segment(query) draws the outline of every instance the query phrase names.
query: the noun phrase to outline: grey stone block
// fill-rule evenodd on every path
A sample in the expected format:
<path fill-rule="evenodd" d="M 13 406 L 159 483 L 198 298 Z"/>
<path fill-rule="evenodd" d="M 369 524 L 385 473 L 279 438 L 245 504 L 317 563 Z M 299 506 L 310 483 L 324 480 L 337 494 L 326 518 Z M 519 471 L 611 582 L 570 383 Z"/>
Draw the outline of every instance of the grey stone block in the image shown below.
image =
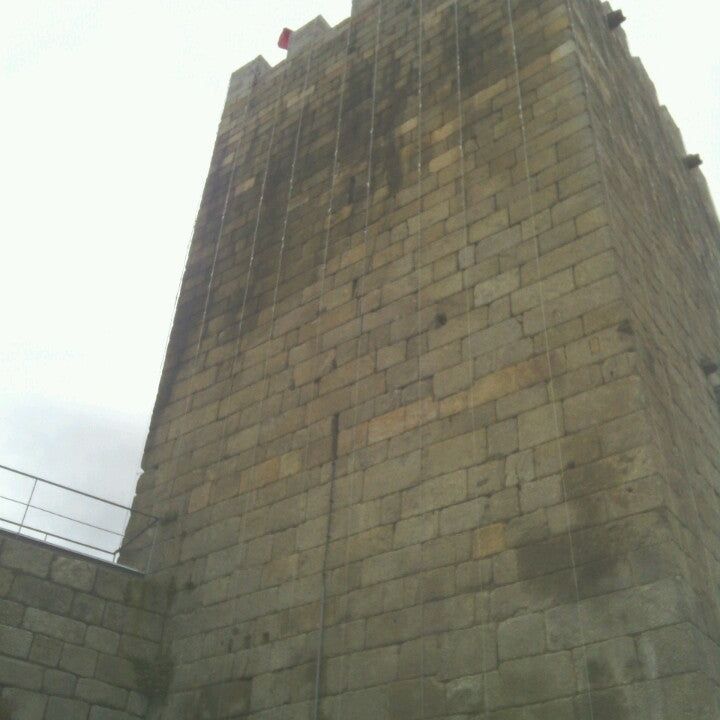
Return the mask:
<path fill-rule="evenodd" d="M 43 691 L 51 695 L 56 695 L 66 697 L 70 697 L 74 694 L 77 681 L 77 677 L 69 673 L 58 670 L 46 670 L 43 680 Z"/>
<path fill-rule="evenodd" d="M 5 568 L 0 567 L 0 597 L 6 596 L 10 589 L 13 580 L 14 574 L 12 570 Z"/>
<path fill-rule="evenodd" d="M 56 667 L 59 661 L 63 645 L 62 641 L 55 638 L 50 638 L 36 633 L 33 637 L 32 646 L 30 652 L 30 659 L 34 662 L 50 667 Z"/>
<path fill-rule="evenodd" d="M 642 634 L 638 641 L 638 652 L 647 677 L 654 678 L 688 672 L 703 670 L 712 672 L 712 667 L 720 665 L 720 658 L 715 659 L 715 664 L 711 662 L 712 652 L 699 630 L 688 623 L 683 623 L 653 630 Z"/>
<path fill-rule="evenodd" d="M 444 634 L 441 640 L 441 648 L 439 677 L 445 680 L 464 676 L 476 673 L 480 670 L 487 672 L 497 667 L 497 654 L 496 629 L 491 625 L 473 627 Z"/>
<path fill-rule="evenodd" d="M 43 578 L 48 575 L 50 564 L 53 558 L 53 552 L 34 543 L 16 538 L 7 538 L 0 551 L 0 565 L 17 570 Z"/>
<path fill-rule="evenodd" d="M 102 627 L 89 626 L 87 630 L 85 641 L 85 646 L 107 654 L 113 654 L 117 652 L 120 641 L 120 635 L 117 633 Z"/>
<path fill-rule="evenodd" d="M 608 595 L 582 600 L 579 604 L 571 604 L 553 608 L 546 613 L 548 648 L 553 649 L 576 647 L 588 642 L 596 642 L 623 635 L 641 632 L 655 627 L 676 623 L 685 619 L 687 608 L 678 584 L 673 578 L 642 587 L 629 589 Z"/>
<path fill-rule="evenodd" d="M 127 689 L 137 689 L 137 684 L 135 670 L 131 661 L 111 655 L 106 655 L 101 653 L 98 657 L 97 665 L 95 673 L 96 678 L 105 682 Z"/>
<path fill-rule="evenodd" d="M 122 603 L 125 598 L 128 585 L 133 577 L 122 570 L 111 568 L 105 568 L 101 567 L 97 569 L 94 588 L 94 592 L 99 596 L 106 599 Z"/>
<path fill-rule="evenodd" d="M 42 683 L 43 670 L 33 664 L 20 660 L 0 656 L 0 686 L 11 686 L 31 690 L 40 690 Z"/>
<path fill-rule="evenodd" d="M 73 593 L 70 589 L 59 586 L 55 583 L 25 574 L 17 574 L 10 592 L 10 598 L 30 607 L 37 608 L 58 614 L 64 614 L 69 610 L 72 599 Z"/>
<path fill-rule="evenodd" d="M 87 703 L 77 700 L 66 698 L 51 697 L 48 702 L 45 718 L 45 720 L 87 720 L 90 707 Z"/>
<path fill-rule="evenodd" d="M 62 585 L 68 586 L 77 590 L 88 592 L 92 589 L 97 571 L 95 564 L 90 561 L 59 555 L 52 562 L 50 574 L 52 580 Z"/>
<path fill-rule="evenodd" d="M 127 707 L 128 712 L 140 717 L 144 717 L 147 711 L 148 703 L 146 698 L 138 692 L 130 691 Z"/>
<path fill-rule="evenodd" d="M 102 707 L 100 706 L 93 706 L 90 711 L 89 720 L 131 720 L 126 712 Z"/>
<path fill-rule="evenodd" d="M 72 607 L 70 611 L 70 617 L 88 625 L 101 625 L 105 606 L 105 601 L 93 595 L 82 593 L 76 593 L 72 603 Z"/>
<path fill-rule="evenodd" d="M 27 691 L 15 688 L 6 688 L 2 693 L 3 699 L 7 701 L 12 709 L 12 713 L 11 720 L 42 720 L 47 702 L 47 697 L 40 693 Z"/>
<path fill-rule="evenodd" d="M 581 690 L 587 690 L 588 684 L 592 689 L 596 689 L 629 684 L 643 679 L 642 667 L 638 658 L 634 640 L 627 637 L 623 637 L 592 645 L 576 648 L 573 652 L 578 680 L 578 685 Z"/>
<path fill-rule="evenodd" d="M 497 672 L 490 673 L 488 677 L 488 703 L 491 708 L 537 703 L 572 694 L 576 689 L 575 672 L 571 653 L 565 652 L 537 656 L 509 661 L 501 664 Z"/>
<path fill-rule="evenodd" d="M 32 634 L 22 629 L 0 625 L 0 653 L 18 658 L 25 658 L 28 656 L 33 638 Z"/>
<path fill-rule="evenodd" d="M 69 642 L 80 644 L 83 642 L 86 626 L 80 622 L 61 616 L 31 607 L 27 609 L 23 622 L 23 626 L 33 632 L 37 632 Z"/>
<path fill-rule="evenodd" d="M 25 611 L 25 607 L 22 604 L 8 600 L 0 599 L 0 623 L 13 626 L 20 625 Z"/>
<path fill-rule="evenodd" d="M 92 677 L 95 671 L 98 655 L 97 651 L 67 643 L 63 647 L 59 665 L 61 669 L 82 677 Z"/>
<path fill-rule="evenodd" d="M 501 661 L 545 652 L 545 625 L 543 615 L 538 613 L 529 615 L 524 615 L 509 619 L 499 624 L 498 629 L 498 638 L 499 656 Z"/>
<path fill-rule="evenodd" d="M 77 697 L 92 704 L 97 704 L 119 709 L 123 709 L 127 702 L 128 695 L 127 691 L 96 679 L 86 678 L 80 678 L 77 685 L 76 692 Z"/>

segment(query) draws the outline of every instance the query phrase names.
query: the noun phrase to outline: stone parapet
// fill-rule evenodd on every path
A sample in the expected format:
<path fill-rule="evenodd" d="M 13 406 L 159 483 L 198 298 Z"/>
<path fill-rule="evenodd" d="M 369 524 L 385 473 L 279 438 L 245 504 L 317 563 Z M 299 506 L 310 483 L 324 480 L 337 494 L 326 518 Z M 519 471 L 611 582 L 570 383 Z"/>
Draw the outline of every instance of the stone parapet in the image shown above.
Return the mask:
<path fill-rule="evenodd" d="M 0 531 L 0 697 L 7 715 L 0 714 L 1 718 L 30 720 L 133 720 L 146 717 L 149 688 L 162 660 L 160 649 L 165 614 L 169 597 L 167 589 L 135 572 Z"/>

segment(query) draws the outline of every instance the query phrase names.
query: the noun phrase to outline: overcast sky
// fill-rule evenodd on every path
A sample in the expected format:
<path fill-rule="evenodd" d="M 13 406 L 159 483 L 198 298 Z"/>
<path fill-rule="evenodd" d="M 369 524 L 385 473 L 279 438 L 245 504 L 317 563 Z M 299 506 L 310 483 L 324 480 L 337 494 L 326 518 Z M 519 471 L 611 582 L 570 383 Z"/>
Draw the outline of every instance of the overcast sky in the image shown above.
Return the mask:
<path fill-rule="evenodd" d="M 203 186 L 230 73 L 261 53 L 273 65 L 285 55 L 275 45 L 282 26 L 296 28 L 321 13 L 333 25 L 349 15 L 350 0 L 63 0 L 6 0 L 0 9 L 0 87 L 3 107 L 0 123 L 0 238 L 0 462 L 123 501 L 131 499 L 158 381 L 177 288 Z M 689 151 L 701 153 L 716 200 L 720 195 L 720 57 L 716 37 L 720 13 L 715 0 L 623 0 L 629 37 L 684 134 Z"/>

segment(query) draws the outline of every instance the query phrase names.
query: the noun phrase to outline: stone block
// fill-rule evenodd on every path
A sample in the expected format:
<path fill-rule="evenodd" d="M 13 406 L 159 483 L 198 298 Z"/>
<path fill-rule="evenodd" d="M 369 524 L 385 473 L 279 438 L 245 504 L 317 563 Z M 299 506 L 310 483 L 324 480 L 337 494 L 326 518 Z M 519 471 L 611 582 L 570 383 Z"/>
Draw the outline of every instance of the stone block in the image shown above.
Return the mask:
<path fill-rule="evenodd" d="M 90 708 L 88 704 L 78 700 L 66 698 L 50 697 L 48 701 L 45 718 L 44 720 L 87 720 Z"/>
<path fill-rule="evenodd" d="M 51 579 L 55 582 L 81 591 L 88 592 L 92 589 L 94 583 L 96 572 L 96 567 L 89 561 L 58 555 L 52 562 L 50 574 Z"/>
<path fill-rule="evenodd" d="M 363 499 L 368 500 L 384 496 L 415 484 L 417 480 L 420 467 L 420 453 L 416 451 L 404 456 L 390 460 L 386 462 L 374 465 L 366 471 L 363 480 Z"/>
<path fill-rule="evenodd" d="M 565 427 L 568 432 L 573 432 L 617 418 L 638 410 L 642 406 L 643 402 L 640 380 L 637 376 L 632 376 L 599 387 L 572 397 L 563 402 L 563 412 L 565 420 Z"/>
<path fill-rule="evenodd" d="M 59 664 L 60 669 L 81 677 L 92 677 L 96 667 L 98 654 L 95 650 L 66 643 L 63 648 Z"/>
<path fill-rule="evenodd" d="M 49 669 L 44 674 L 42 686 L 43 691 L 48 694 L 65 697 L 73 697 L 78 679 L 74 675 L 62 671 Z"/>
<path fill-rule="evenodd" d="M 36 632 L 65 641 L 78 644 L 83 643 L 86 627 L 83 623 L 58 615 L 30 607 L 26 612 L 22 626 L 34 633 Z"/>
<path fill-rule="evenodd" d="M 36 633 L 33 637 L 30 653 L 30 660 L 36 663 L 50 667 L 56 667 L 59 661 L 63 645 L 61 640 L 44 636 Z"/>
<path fill-rule="evenodd" d="M 17 659 L 0 656 L 0 686 L 7 687 L 16 687 L 31 690 L 40 690 L 42 683 L 43 669 L 33 664 Z"/>
<path fill-rule="evenodd" d="M 0 625 L 0 650 L 3 654 L 18 658 L 26 658 L 29 654 L 33 638 L 32 634 L 19 628 L 11 627 Z"/>
<path fill-rule="evenodd" d="M 566 652 L 540 655 L 507 661 L 500 664 L 498 671 L 488 676 L 488 704 L 492 708 L 533 704 L 572 694 L 575 690 L 575 672 L 571 653 Z"/>
<path fill-rule="evenodd" d="M 17 538 L 7 538 L 0 550 L 0 563 L 3 567 L 21 571 L 42 578 L 47 577 L 53 557 L 52 552 L 32 542 Z"/>
<path fill-rule="evenodd" d="M 474 289 L 474 300 L 476 306 L 486 305 L 510 293 L 518 288 L 520 284 L 520 270 L 516 268 L 507 272 L 489 279 L 477 284 Z"/>
<path fill-rule="evenodd" d="M 551 609 L 546 614 L 548 648 L 553 649 L 577 647 L 587 642 L 596 642 L 620 636 L 639 633 L 662 626 L 684 621 L 687 609 L 677 581 L 671 578 L 640 587 L 628 589 L 606 595 L 581 600 L 579 604 L 561 605 Z"/>
<path fill-rule="evenodd" d="M 498 639 L 499 657 L 501 661 L 533 655 L 543 654 L 546 650 L 545 635 L 545 623 L 542 613 L 523 615 L 506 620 L 498 625 Z"/>
<path fill-rule="evenodd" d="M 512 418 L 488 427 L 487 431 L 488 453 L 490 457 L 503 457 L 514 453 L 518 448 L 518 443 L 517 420 Z"/>
<path fill-rule="evenodd" d="M 93 705 L 100 705 L 107 706 L 111 708 L 124 709 L 127 702 L 127 698 L 128 694 L 126 690 L 122 689 L 92 678 L 79 678 L 76 689 L 76 697 Z"/>
<path fill-rule="evenodd" d="M 443 680 L 447 680 L 481 672 L 489 672 L 497 667 L 497 644 L 495 627 L 488 625 L 483 625 L 445 633 L 441 636 L 439 677 Z"/>
<path fill-rule="evenodd" d="M 383 645 L 405 641 L 420 636 L 422 627 L 422 606 L 416 606 L 405 609 L 374 616 L 368 619 L 366 625 L 366 647 L 371 648 Z"/>
<path fill-rule="evenodd" d="M 58 587 L 55 583 L 24 574 L 17 574 L 10 593 L 11 598 L 26 605 L 59 614 L 65 614 L 69 610 L 73 595 L 72 591 L 64 587 Z"/>
<path fill-rule="evenodd" d="M 90 711 L 90 715 L 88 716 L 88 720 L 127 720 L 128 716 L 127 712 L 99 706 L 93 706 Z"/>
<path fill-rule="evenodd" d="M 528 450 L 510 455 L 506 458 L 505 465 L 505 481 L 508 486 L 513 486 L 530 482 L 535 477 L 534 462 L 534 458 L 532 450 Z"/>
<path fill-rule="evenodd" d="M 443 441 L 435 443 L 424 450 L 422 469 L 427 477 L 432 477 L 441 474 L 446 474 L 459 469 L 482 463 L 487 456 L 485 432 L 482 428 L 478 430 Z"/>
<path fill-rule="evenodd" d="M 563 433 L 563 411 L 559 402 L 539 407 L 521 414 L 518 419 L 519 448 L 523 450 L 539 445 L 553 439 L 561 437 Z"/>
<path fill-rule="evenodd" d="M 43 720 L 45 708 L 47 703 L 47 697 L 41 693 L 28 691 L 15 688 L 6 688 L 2 693 L 2 698 L 13 711 L 10 720 Z"/>
<path fill-rule="evenodd" d="M 94 593 L 103 598 L 117 602 L 123 602 L 126 595 L 128 585 L 132 577 L 128 573 L 112 568 L 108 568 L 98 567 L 96 573 L 96 577 L 94 587 Z"/>
<path fill-rule="evenodd" d="M 5 597 L 10 590 L 14 576 L 14 572 L 6 568 L 0 567 L 0 597 Z"/>
<path fill-rule="evenodd" d="M 348 659 L 348 689 L 353 690 L 361 688 L 370 687 L 391 682 L 397 678 L 399 655 L 398 645 L 381 648 L 355 653 Z"/>
<path fill-rule="evenodd" d="M 709 656 L 712 650 L 698 629 L 688 623 L 682 623 L 643 633 L 638 642 L 638 652 L 646 677 L 655 678 L 687 672 L 702 671 L 713 667 Z M 713 665 L 718 666 L 720 662 L 716 661 Z"/>
<path fill-rule="evenodd" d="M 70 617 L 83 623 L 89 625 L 101 625 L 105 607 L 105 601 L 93 595 L 82 593 L 76 593 L 69 613 Z"/>
<path fill-rule="evenodd" d="M 629 637 L 622 637 L 595 644 L 586 645 L 573 651 L 580 691 L 586 691 L 588 687 L 595 689 L 629 684 L 644 679 L 642 667 L 638 657 L 634 640 Z"/>
<path fill-rule="evenodd" d="M 505 524 L 501 523 L 496 523 L 479 528 L 474 532 L 473 543 L 473 555 L 477 558 L 485 558 L 496 554 L 506 549 L 505 534 Z"/>

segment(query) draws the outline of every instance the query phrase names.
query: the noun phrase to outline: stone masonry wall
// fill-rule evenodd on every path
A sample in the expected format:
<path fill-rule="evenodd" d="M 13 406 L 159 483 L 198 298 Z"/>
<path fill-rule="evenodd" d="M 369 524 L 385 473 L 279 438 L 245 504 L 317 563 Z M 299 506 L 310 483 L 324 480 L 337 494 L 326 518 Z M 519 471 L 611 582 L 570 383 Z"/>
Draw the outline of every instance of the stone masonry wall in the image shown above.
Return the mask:
<path fill-rule="evenodd" d="M 138 574 L 28 540 L 0 532 L 0 699 L 0 719 L 5 720 L 132 720 L 145 717 L 148 701 L 139 691 L 136 660 L 153 662 L 157 660 L 167 591 Z"/>
<path fill-rule="evenodd" d="M 632 361 L 643 380 L 651 435 L 657 456 L 660 487 L 667 497 L 668 519 L 676 528 L 666 550 L 686 584 L 688 608 L 686 622 L 654 632 L 658 656 L 653 658 L 653 677 L 677 674 L 671 682 L 685 691 L 710 717 L 719 714 L 718 705 L 720 620 L 718 531 L 720 527 L 719 483 L 720 416 L 711 378 L 720 353 L 720 251 L 720 226 L 702 174 L 683 165 L 686 152 L 679 132 L 665 108 L 659 105 L 653 86 L 638 60 L 630 56 L 624 34 L 597 32 L 605 5 L 575 5 L 576 30 L 586 64 L 585 77 L 593 108 L 593 123 L 610 212 L 614 249 L 623 274 L 624 296 L 631 312 L 628 333 L 635 337 Z M 668 652 L 680 644 L 688 652 Z M 633 702 L 629 692 L 623 703 Z"/>
<path fill-rule="evenodd" d="M 274 69 L 259 58 L 233 75 L 184 278 L 136 499 L 137 508 L 164 518 L 154 572 L 177 585 L 161 644 L 176 664 L 170 696 L 150 717 L 169 719 L 462 718 L 584 720 L 719 719 L 717 627 L 717 409 L 704 367 L 718 360 L 716 222 L 699 178 L 683 169 L 678 141 L 618 34 L 612 37 L 596 0 L 360 0 L 347 21 L 307 42 Z"/>

